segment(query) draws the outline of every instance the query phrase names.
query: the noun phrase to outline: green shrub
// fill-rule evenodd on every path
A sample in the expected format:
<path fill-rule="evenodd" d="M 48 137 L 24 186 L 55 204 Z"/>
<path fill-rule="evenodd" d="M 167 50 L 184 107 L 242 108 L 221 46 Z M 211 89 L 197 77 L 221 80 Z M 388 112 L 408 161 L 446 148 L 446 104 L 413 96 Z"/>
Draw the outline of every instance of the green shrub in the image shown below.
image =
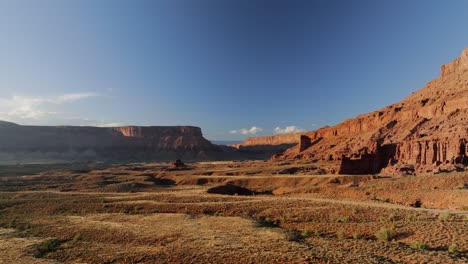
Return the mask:
<path fill-rule="evenodd" d="M 457 245 L 455 244 L 453 244 L 448 247 L 448 252 L 454 254 L 459 252 L 459 249 Z"/>
<path fill-rule="evenodd" d="M 358 233 L 354 233 L 353 235 L 353 239 L 357 240 L 361 238 L 361 235 Z"/>
<path fill-rule="evenodd" d="M 418 241 L 417 241 L 412 244 L 411 245 L 410 247 L 415 250 L 419 250 L 421 251 L 430 249 L 428 248 L 430 247 L 426 244 L 422 242 Z"/>
<path fill-rule="evenodd" d="M 378 240 L 385 241 L 389 241 L 393 239 L 394 238 L 394 234 L 392 230 L 385 228 L 381 228 L 375 235 Z"/>

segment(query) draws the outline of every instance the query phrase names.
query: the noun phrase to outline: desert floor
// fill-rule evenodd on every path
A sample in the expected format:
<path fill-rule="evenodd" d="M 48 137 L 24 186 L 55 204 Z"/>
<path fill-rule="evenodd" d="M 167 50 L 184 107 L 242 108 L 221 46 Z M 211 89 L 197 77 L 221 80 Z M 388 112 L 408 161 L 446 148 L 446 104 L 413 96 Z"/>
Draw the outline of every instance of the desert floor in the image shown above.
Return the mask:
<path fill-rule="evenodd" d="M 468 263 L 468 172 L 432 174 L 399 178 L 368 175 L 359 176 L 325 175 L 320 168 L 327 165 L 302 162 L 215 162 L 191 163 L 183 168 L 174 168 L 164 163 L 113 165 L 98 164 L 30 165 L 0 166 L 0 263 Z"/>

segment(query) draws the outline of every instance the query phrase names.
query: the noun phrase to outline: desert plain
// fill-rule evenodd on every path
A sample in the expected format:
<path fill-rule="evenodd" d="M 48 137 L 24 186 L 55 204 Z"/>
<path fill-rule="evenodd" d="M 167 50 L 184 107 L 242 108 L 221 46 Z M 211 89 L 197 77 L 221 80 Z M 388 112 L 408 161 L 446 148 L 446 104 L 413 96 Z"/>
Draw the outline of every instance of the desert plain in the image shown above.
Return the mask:
<path fill-rule="evenodd" d="M 346 175 L 328 174 L 320 168 L 327 167 L 327 163 L 314 164 L 299 161 L 233 161 L 188 163 L 179 167 L 169 163 L 101 164 L 97 163 L 43 165 L 13 165 L 0 167 L 0 263 L 466 263 L 468 259 L 468 172 L 435 173 L 415 176 L 389 177 L 382 175 Z"/>

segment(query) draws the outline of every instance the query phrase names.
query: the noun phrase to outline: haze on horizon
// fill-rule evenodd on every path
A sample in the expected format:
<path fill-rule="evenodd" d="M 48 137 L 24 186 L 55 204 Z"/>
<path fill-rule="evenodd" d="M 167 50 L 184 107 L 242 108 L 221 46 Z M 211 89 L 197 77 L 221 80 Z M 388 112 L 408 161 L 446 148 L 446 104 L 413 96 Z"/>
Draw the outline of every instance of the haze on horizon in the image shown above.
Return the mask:
<path fill-rule="evenodd" d="M 122 125 L 192 125 L 201 127 L 206 138 L 220 140 L 238 140 L 245 137 L 316 129 L 325 125 L 333 125 L 358 114 L 375 110 L 400 100 L 439 75 L 440 66 L 457 57 L 463 48 L 468 47 L 468 35 L 466 31 L 468 2 L 463 0 L 439 1 L 310 1 L 243 0 L 233 1 L 206 0 L 112 1 L 27 1 L 1 0 L 0 6 L 0 119 L 21 124 L 117 126 Z"/>

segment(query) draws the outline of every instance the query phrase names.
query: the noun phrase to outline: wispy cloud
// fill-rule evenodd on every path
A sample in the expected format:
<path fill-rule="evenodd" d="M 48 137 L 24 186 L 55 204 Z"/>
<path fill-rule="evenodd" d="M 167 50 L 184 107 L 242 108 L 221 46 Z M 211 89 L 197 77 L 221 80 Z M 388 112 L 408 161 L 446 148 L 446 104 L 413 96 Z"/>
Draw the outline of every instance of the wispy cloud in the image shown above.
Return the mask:
<path fill-rule="evenodd" d="M 71 102 L 88 98 L 98 96 L 98 94 L 89 92 L 87 93 L 73 93 L 61 95 L 56 98 L 55 102 L 59 104 L 64 103 Z"/>
<path fill-rule="evenodd" d="M 104 123 L 100 122 L 102 123 L 96 125 L 96 126 L 101 127 L 120 127 L 125 126 L 125 124 L 116 122 L 112 123 Z"/>
<path fill-rule="evenodd" d="M 286 126 L 285 128 L 277 127 L 274 129 L 274 133 L 276 134 L 293 133 L 302 132 L 306 131 L 304 129 L 293 125 L 294 126 Z"/>
<path fill-rule="evenodd" d="M 254 135 L 258 133 L 263 131 L 263 129 L 259 127 L 253 126 L 249 129 L 243 128 L 242 129 L 234 130 L 229 131 L 230 134 L 235 134 L 250 135 Z"/>
<path fill-rule="evenodd" d="M 0 98 L 0 119 L 10 121 L 16 122 L 36 120 L 45 120 L 52 117 L 57 117 L 59 113 L 55 111 L 46 110 L 53 106 L 61 105 L 98 96 L 98 94 L 88 92 L 86 93 L 72 93 L 55 96 L 26 96 L 16 95 L 9 98 Z"/>

